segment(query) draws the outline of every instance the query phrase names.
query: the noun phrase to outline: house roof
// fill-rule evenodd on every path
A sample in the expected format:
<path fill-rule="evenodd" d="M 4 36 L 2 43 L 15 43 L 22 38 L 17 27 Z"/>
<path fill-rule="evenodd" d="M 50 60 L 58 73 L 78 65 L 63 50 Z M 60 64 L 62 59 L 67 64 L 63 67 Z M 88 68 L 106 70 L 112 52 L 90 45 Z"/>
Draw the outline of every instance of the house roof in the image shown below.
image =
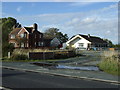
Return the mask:
<path fill-rule="evenodd" d="M 16 28 L 12 30 L 10 34 L 12 34 L 17 35 L 18 33 L 22 28 Z"/>
<path fill-rule="evenodd" d="M 23 27 L 30 33 L 32 33 L 33 27 Z"/>
<path fill-rule="evenodd" d="M 11 31 L 10 35 L 11 34 L 17 35 L 19 33 L 22 28 L 15 28 Z M 33 33 L 32 32 L 33 27 L 24 27 L 29 33 Z"/>
<path fill-rule="evenodd" d="M 46 40 L 50 41 L 56 38 L 57 39 L 62 43 L 62 42 L 59 38 L 55 37 L 44 37 L 43 36 L 44 40 L 48 41 Z"/>
<path fill-rule="evenodd" d="M 14 34 L 14 35 L 17 35 L 22 28 L 16 28 L 12 30 L 10 34 Z M 38 33 L 41 33 L 39 31 L 33 31 L 33 27 L 24 27 L 29 33 L 38 32 Z M 33 31 L 33 32 L 32 32 Z"/>
<path fill-rule="evenodd" d="M 37 33 L 36 32 L 40 34 L 44 34 L 40 32 L 41 31 L 35 30 L 34 29 L 33 33 Z"/>
<path fill-rule="evenodd" d="M 89 36 L 87 35 L 77 34 L 89 41 L 93 43 L 108 43 L 99 37 L 93 36 Z M 77 35 L 74 35 L 74 36 L 69 39 L 71 39 Z"/>

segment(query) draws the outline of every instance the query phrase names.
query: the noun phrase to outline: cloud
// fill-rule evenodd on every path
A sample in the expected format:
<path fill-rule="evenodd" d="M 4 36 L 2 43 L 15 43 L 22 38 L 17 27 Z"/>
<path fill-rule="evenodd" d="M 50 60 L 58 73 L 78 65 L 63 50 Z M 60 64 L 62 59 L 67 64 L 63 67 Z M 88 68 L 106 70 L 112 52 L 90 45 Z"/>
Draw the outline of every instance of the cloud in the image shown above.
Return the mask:
<path fill-rule="evenodd" d="M 66 33 L 67 33 L 69 37 L 73 36 L 73 35 L 81 33 L 82 34 L 90 34 L 96 36 L 98 36 L 102 38 L 106 38 L 112 40 L 114 44 L 118 42 L 117 36 L 118 32 L 118 26 L 117 7 L 116 5 L 118 4 L 114 4 L 107 7 L 101 8 L 103 9 L 94 10 L 86 12 L 67 13 L 63 13 L 55 14 L 57 13 L 51 14 L 43 14 L 32 16 L 16 16 L 17 19 L 21 22 L 22 22 L 22 25 L 27 25 L 27 24 L 31 25 L 32 23 L 30 22 L 35 22 L 39 24 L 39 30 L 43 32 L 48 28 L 50 27 L 54 27 L 59 28 L 61 32 Z"/>
<path fill-rule="evenodd" d="M 96 2 L 74 2 L 69 5 L 71 6 L 81 6 L 81 7 L 90 5 Z"/>
<path fill-rule="evenodd" d="M 81 21 L 85 24 L 93 23 L 96 22 L 96 17 L 88 17 L 84 19 Z"/>
<path fill-rule="evenodd" d="M 114 5 L 110 5 L 109 7 L 106 7 L 101 10 L 102 12 L 107 11 L 111 9 L 115 9 L 118 8 L 118 4 L 112 4 Z"/>
<path fill-rule="evenodd" d="M 21 7 L 17 7 L 16 11 L 19 12 L 21 11 L 22 7 L 20 6 Z"/>

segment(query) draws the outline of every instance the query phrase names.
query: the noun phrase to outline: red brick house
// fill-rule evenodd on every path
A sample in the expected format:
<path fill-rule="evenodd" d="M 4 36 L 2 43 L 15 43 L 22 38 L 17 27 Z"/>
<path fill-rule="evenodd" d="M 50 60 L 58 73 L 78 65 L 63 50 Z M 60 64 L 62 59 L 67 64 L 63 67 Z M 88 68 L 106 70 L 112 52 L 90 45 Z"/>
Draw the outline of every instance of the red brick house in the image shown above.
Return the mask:
<path fill-rule="evenodd" d="M 21 47 L 26 48 L 34 48 L 45 47 L 49 47 L 50 45 L 50 41 L 52 40 L 44 39 L 43 37 L 43 33 L 42 33 L 37 30 L 37 26 L 38 27 L 36 23 L 32 25 L 34 26 L 32 27 L 25 27 L 15 28 L 10 32 L 9 37 L 9 43 L 12 43 L 13 44 L 15 48 L 23 48 Z"/>

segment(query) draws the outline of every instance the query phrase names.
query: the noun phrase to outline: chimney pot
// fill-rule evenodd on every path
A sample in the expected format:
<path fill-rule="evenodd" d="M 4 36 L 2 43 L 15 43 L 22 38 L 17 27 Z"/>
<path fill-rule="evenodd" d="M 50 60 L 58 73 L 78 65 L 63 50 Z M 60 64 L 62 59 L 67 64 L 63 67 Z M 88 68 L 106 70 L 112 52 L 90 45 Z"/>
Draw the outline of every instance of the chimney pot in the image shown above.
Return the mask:
<path fill-rule="evenodd" d="M 90 34 L 88 34 L 88 38 L 90 38 Z"/>
<path fill-rule="evenodd" d="M 35 22 L 33 25 L 33 29 L 36 30 L 37 30 L 37 24 Z"/>

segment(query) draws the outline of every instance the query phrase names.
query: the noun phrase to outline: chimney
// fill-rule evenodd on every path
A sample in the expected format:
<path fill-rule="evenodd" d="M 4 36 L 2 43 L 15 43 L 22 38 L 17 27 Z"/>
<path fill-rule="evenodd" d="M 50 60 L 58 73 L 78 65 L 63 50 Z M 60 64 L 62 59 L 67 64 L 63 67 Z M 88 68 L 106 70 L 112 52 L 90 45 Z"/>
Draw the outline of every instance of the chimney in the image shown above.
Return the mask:
<path fill-rule="evenodd" d="M 35 22 L 33 25 L 33 31 L 36 30 L 37 30 L 37 24 Z"/>
<path fill-rule="evenodd" d="M 90 34 L 88 34 L 88 38 L 90 38 Z"/>

